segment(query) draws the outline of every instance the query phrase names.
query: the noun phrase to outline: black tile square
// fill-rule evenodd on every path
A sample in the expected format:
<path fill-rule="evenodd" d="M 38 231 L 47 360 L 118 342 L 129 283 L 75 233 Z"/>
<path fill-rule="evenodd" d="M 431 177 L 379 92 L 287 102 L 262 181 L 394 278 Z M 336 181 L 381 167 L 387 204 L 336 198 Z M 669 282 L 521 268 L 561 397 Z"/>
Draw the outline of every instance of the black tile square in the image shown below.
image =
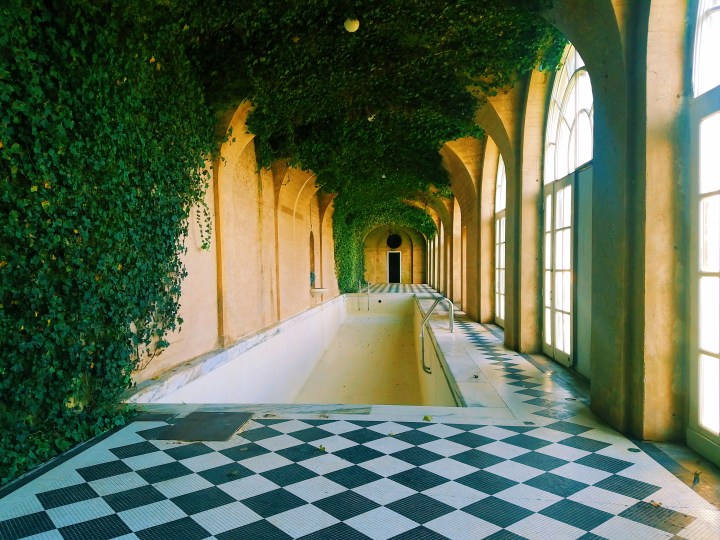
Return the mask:
<path fill-rule="evenodd" d="M 512 431 L 518 433 L 526 433 L 533 430 L 537 429 L 537 427 L 535 426 L 501 426 L 501 429 Z"/>
<path fill-rule="evenodd" d="M 4 521 L 0 521 L 0 538 L 10 540 L 15 540 L 56 529 L 54 524 L 45 511 L 32 514 L 10 519 Z"/>
<path fill-rule="evenodd" d="M 321 450 L 316 446 L 313 446 L 309 444 L 303 444 L 276 451 L 275 453 L 293 462 L 299 462 L 325 454 L 325 452 Z"/>
<path fill-rule="evenodd" d="M 352 466 L 329 473 L 324 476 L 332 481 L 341 485 L 349 489 L 351 489 L 373 482 L 382 478 L 383 477 L 366 469 L 354 465 Z"/>
<path fill-rule="evenodd" d="M 533 451 L 513 458 L 510 460 L 516 462 L 545 471 L 549 471 L 564 465 L 568 463 L 568 461 L 537 452 Z"/>
<path fill-rule="evenodd" d="M 576 527 L 585 531 L 589 531 L 614 517 L 614 515 L 600 510 L 595 509 L 567 499 L 564 499 L 538 512 L 541 514 Z"/>
<path fill-rule="evenodd" d="M 231 463 L 225 465 L 202 471 L 197 473 L 200 476 L 215 485 L 219 485 L 239 479 L 251 476 L 256 473 L 237 463 Z"/>
<path fill-rule="evenodd" d="M 88 482 L 127 473 L 133 471 L 130 467 L 120 460 L 113 461 L 76 469 L 77 471 L 84 480 Z"/>
<path fill-rule="evenodd" d="M 518 368 L 508 367 L 504 367 L 503 370 L 504 371 L 508 373 L 513 373 L 513 374 L 517 373 L 521 373 L 523 370 Z"/>
<path fill-rule="evenodd" d="M 525 404 L 529 404 L 546 408 L 551 408 L 565 403 L 563 402 L 556 401 L 544 398 L 535 398 L 530 400 L 524 401 Z"/>
<path fill-rule="evenodd" d="M 349 526 L 344 523 L 338 523 L 334 525 L 301 537 L 301 540 L 370 540 L 370 537 L 367 536 Z M 265 539 L 264 535 L 262 538 Z"/>
<path fill-rule="evenodd" d="M 387 508 L 419 524 L 423 524 L 455 511 L 455 508 L 423 494 L 418 493 L 386 505 Z"/>
<path fill-rule="evenodd" d="M 457 434 L 447 438 L 447 440 L 472 448 L 474 448 L 495 442 L 493 439 L 472 433 L 464 432 L 466 433 Z"/>
<path fill-rule="evenodd" d="M 393 537 L 388 540 L 447 540 L 448 537 L 441 535 L 430 529 L 425 528 L 424 526 L 420 526 Z"/>
<path fill-rule="evenodd" d="M 592 454 L 574 461 L 577 463 L 590 467 L 613 473 L 617 473 L 633 465 L 633 463 L 610 457 L 597 454 Z"/>
<path fill-rule="evenodd" d="M 236 501 L 231 496 L 216 487 L 211 487 L 172 498 L 171 501 L 188 515 L 194 514 L 229 504 Z"/>
<path fill-rule="evenodd" d="M 522 387 L 520 388 L 530 389 L 535 388 L 540 386 L 542 385 L 538 383 L 534 383 L 523 381 L 517 381 L 508 383 L 511 386 Z"/>
<path fill-rule="evenodd" d="M 495 497 L 488 497 L 461 509 L 463 511 L 474 516 L 494 524 L 500 527 L 505 528 L 533 514 L 533 512 Z"/>
<path fill-rule="evenodd" d="M 424 465 L 444 458 L 444 456 L 435 453 L 422 448 L 412 447 L 396 452 L 391 455 L 396 458 L 416 466 Z"/>
<path fill-rule="evenodd" d="M 307 504 L 305 501 L 287 491 L 280 489 L 271 491 L 249 498 L 242 501 L 243 504 L 264 518 L 290 510 Z"/>
<path fill-rule="evenodd" d="M 550 473 L 546 473 L 525 481 L 524 483 L 533 487 L 564 497 L 568 497 L 587 487 L 587 484 L 583 483 Z"/>
<path fill-rule="evenodd" d="M 594 428 L 591 428 L 583 425 L 570 422 L 560 421 L 545 426 L 546 428 L 553 429 L 559 431 L 576 435 L 589 431 Z"/>
<path fill-rule="evenodd" d="M 505 375 L 504 378 L 518 381 L 522 381 L 527 380 L 533 378 L 531 377 L 515 373 L 510 373 L 512 374 Z"/>
<path fill-rule="evenodd" d="M 243 438 L 250 441 L 254 442 L 278 436 L 284 434 L 281 432 L 268 427 L 262 427 L 260 428 L 256 428 L 241 432 L 239 435 Z"/>
<path fill-rule="evenodd" d="M 484 540 L 526 540 L 526 538 L 515 534 L 507 530 L 503 529 L 485 538 Z"/>
<path fill-rule="evenodd" d="M 160 465 L 136 471 L 137 474 L 150 484 L 152 484 L 171 479 L 187 475 L 192 474 L 192 471 L 178 462 L 172 462 L 172 463 Z"/>
<path fill-rule="evenodd" d="M 602 537 L 589 532 L 587 532 L 587 533 L 577 539 L 578 540 L 608 540 L 604 537 Z"/>
<path fill-rule="evenodd" d="M 658 508 L 647 502 L 641 501 L 619 514 L 620 516 L 667 532 L 672 534 L 676 534 L 695 520 L 695 518 L 675 511 L 658 506 Z"/>
<path fill-rule="evenodd" d="M 304 467 L 303 467 L 294 463 L 289 465 L 274 469 L 261 473 L 262 476 L 282 487 L 283 487 L 312 478 L 317 476 L 317 474 Z"/>
<path fill-rule="evenodd" d="M 438 437 L 428 434 L 424 432 L 415 430 L 411 430 L 395 435 L 395 438 L 404 442 L 418 446 L 426 443 L 434 441 L 439 439 Z"/>
<path fill-rule="evenodd" d="M 264 426 L 269 426 L 288 422 L 288 419 L 282 418 L 254 418 L 253 421 Z"/>
<path fill-rule="evenodd" d="M 131 529 L 125 524 L 119 516 L 115 514 L 91 520 L 60 528 L 58 530 L 65 540 L 85 540 L 89 539 L 98 540 L 105 540 L 132 533 Z"/>
<path fill-rule="evenodd" d="M 313 505 L 317 507 L 341 521 L 346 520 L 374 509 L 380 506 L 380 505 L 352 491 L 346 491 L 314 502 Z"/>
<path fill-rule="evenodd" d="M 157 437 L 161 435 L 169 426 L 166 425 L 139 431 L 136 433 L 147 440 L 157 440 Z"/>
<path fill-rule="evenodd" d="M 551 442 L 524 434 L 520 434 L 503 439 L 502 442 L 530 450 L 536 450 L 552 444 Z"/>
<path fill-rule="evenodd" d="M 423 469 L 415 467 L 388 477 L 390 479 L 405 486 L 418 491 L 422 491 L 442 484 L 448 482 L 448 479 Z"/>
<path fill-rule="evenodd" d="M 157 447 L 146 441 L 123 446 L 110 449 L 113 454 L 120 459 L 123 459 L 151 453 L 160 451 Z M 163 426 L 162 429 L 164 429 L 168 426 Z"/>
<path fill-rule="evenodd" d="M 553 418 L 557 420 L 566 420 L 575 416 L 577 413 L 573 411 L 565 409 L 545 409 L 538 411 L 533 413 L 533 414 L 541 416 L 548 418 Z"/>
<path fill-rule="evenodd" d="M 518 394 L 525 395 L 536 397 L 539 397 L 551 394 L 551 392 L 547 392 L 539 390 L 529 389 L 524 389 L 526 390 L 521 390 L 514 393 Z"/>
<path fill-rule="evenodd" d="M 253 414 L 245 412 L 217 411 L 194 411 L 181 418 L 166 430 L 158 435 L 158 440 L 191 441 L 228 441 L 233 434 L 237 432 L 252 418 Z"/>
<path fill-rule="evenodd" d="M 450 459 L 472 466 L 479 469 L 483 469 L 505 461 L 505 459 L 479 450 L 470 450 L 450 457 Z"/>
<path fill-rule="evenodd" d="M 408 422 L 402 421 L 404 422 L 396 422 L 400 425 L 402 425 L 410 428 L 413 430 L 417 430 L 428 426 L 428 422 Z M 411 433 L 409 432 L 403 432 L 406 433 Z"/>
<path fill-rule="evenodd" d="M 356 464 L 375 459 L 384 455 L 382 452 L 360 445 L 351 447 L 335 452 L 334 455 L 352 463 Z"/>
<path fill-rule="evenodd" d="M 292 437 L 304 442 L 311 442 L 317 440 L 326 438 L 332 436 L 333 434 L 325 430 L 321 429 L 317 427 L 312 427 L 301 430 L 296 431 L 289 434 Z"/>
<path fill-rule="evenodd" d="M 494 495 L 519 483 L 486 471 L 477 471 L 455 480 L 456 482 L 490 495 Z"/>
<path fill-rule="evenodd" d="M 661 487 L 640 481 L 617 475 L 613 475 L 595 484 L 595 486 L 603 489 L 641 500 L 651 495 L 662 488 Z"/>
<path fill-rule="evenodd" d="M 48 491 L 35 495 L 46 510 L 98 497 L 98 494 L 86 483 L 71 486 Z"/>
<path fill-rule="evenodd" d="M 253 523 L 246 525 L 215 535 L 218 540 L 292 540 L 292 537 L 288 535 L 283 531 L 265 520 L 260 520 Z"/>
<path fill-rule="evenodd" d="M 210 533 L 189 517 L 177 520 L 145 529 L 134 533 L 142 540 L 166 540 L 171 539 L 194 540 L 199 540 L 211 537 Z"/>
<path fill-rule="evenodd" d="M 478 424 L 445 424 L 450 427 L 468 432 L 474 430 L 484 427 L 484 425 Z"/>
<path fill-rule="evenodd" d="M 167 498 L 152 486 L 148 485 L 108 495 L 102 497 L 109 506 L 116 512 L 120 512 L 161 501 Z"/>
<path fill-rule="evenodd" d="M 364 428 L 362 429 L 356 430 L 341 434 L 343 438 L 350 440 L 359 444 L 363 444 L 369 442 L 385 437 L 385 435 L 369 429 Z"/>
<path fill-rule="evenodd" d="M 579 436 L 573 436 L 557 442 L 560 444 L 591 452 L 596 452 L 610 446 L 610 444 Z"/>
<path fill-rule="evenodd" d="M 214 452 L 214 450 L 202 443 L 193 443 L 190 444 L 179 446 L 165 451 L 166 454 L 177 460 L 182 460 Z"/>
<path fill-rule="evenodd" d="M 220 453 L 237 462 L 271 452 L 267 449 L 254 443 L 246 443 L 219 451 Z"/>

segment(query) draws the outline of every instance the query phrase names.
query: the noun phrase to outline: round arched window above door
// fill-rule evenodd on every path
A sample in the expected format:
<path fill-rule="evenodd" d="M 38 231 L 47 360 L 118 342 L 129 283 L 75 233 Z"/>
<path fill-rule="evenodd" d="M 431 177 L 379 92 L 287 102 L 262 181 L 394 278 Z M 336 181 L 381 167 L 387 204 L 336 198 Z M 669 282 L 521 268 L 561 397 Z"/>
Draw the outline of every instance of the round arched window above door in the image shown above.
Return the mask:
<path fill-rule="evenodd" d="M 387 239 L 387 246 L 392 249 L 397 249 L 402 244 L 402 240 L 400 236 L 397 234 L 390 234 Z"/>

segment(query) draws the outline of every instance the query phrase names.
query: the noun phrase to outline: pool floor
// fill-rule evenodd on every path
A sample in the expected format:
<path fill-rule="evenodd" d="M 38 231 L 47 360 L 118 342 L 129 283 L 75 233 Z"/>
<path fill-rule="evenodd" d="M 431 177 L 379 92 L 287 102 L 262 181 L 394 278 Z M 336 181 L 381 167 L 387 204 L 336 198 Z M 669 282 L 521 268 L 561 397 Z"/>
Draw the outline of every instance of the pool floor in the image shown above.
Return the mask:
<path fill-rule="evenodd" d="M 423 405 L 418 378 L 413 320 L 414 299 L 402 300 L 407 305 L 387 306 L 390 312 L 378 313 L 380 307 L 375 299 L 370 311 L 353 312 L 356 303 L 350 300 L 348 316 L 335 338 L 317 364 L 304 386 L 295 399 L 294 403 L 331 403 L 397 405 Z"/>

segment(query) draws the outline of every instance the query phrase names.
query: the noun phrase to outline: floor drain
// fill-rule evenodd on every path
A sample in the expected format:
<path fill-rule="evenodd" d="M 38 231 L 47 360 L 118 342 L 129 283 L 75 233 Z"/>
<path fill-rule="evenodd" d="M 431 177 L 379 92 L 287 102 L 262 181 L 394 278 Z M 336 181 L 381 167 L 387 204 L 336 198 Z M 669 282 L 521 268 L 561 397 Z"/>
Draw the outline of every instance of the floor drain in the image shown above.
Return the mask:
<path fill-rule="evenodd" d="M 640 451 L 639 449 L 635 448 L 629 448 L 628 451 L 635 453 L 639 453 Z"/>

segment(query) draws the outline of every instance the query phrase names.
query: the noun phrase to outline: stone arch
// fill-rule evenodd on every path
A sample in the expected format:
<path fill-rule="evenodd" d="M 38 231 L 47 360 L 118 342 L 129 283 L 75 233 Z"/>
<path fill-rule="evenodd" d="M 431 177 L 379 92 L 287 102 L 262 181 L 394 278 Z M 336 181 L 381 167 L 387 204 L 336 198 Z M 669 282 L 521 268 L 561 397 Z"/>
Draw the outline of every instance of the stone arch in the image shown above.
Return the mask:
<path fill-rule="evenodd" d="M 425 279 L 426 255 L 426 238 L 419 232 L 410 228 L 389 223 L 375 228 L 368 232 L 364 240 L 365 272 L 365 280 L 371 283 L 388 283 L 387 274 L 387 252 L 392 251 L 399 251 L 401 255 L 401 283 L 423 283 Z M 398 234 L 403 241 L 398 248 L 391 248 L 386 244 L 389 233 Z"/>

